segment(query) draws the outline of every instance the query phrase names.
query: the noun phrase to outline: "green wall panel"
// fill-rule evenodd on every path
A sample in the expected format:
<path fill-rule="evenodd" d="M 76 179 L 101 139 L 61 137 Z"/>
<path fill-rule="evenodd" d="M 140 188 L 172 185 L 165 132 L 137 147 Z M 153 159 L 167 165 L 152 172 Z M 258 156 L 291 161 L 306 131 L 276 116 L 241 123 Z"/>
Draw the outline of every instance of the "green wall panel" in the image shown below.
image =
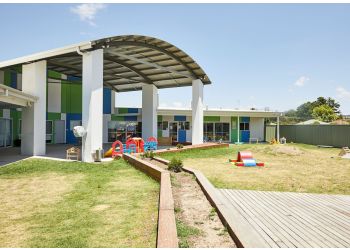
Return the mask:
<path fill-rule="evenodd" d="M 128 108 L 118 108 L 118 113 L 120 114 L 124 114 L 128 113 Z"/>
<path fill-rule="evenodd" d="M 160 122 L 164 121 L 163 120 L 163 116 L 162 115 L 158 115 L 157 117 L 157 121 Z"/>
<path fill-rule="evenodd" d="M 61 86 L 61 112 L 64 113 L 82 113 L 82 86 L 81 84 L 73 83 L 66 81 L 62 81 Z"/>
<path fill-rule="evenodd" d="M 55 72 L 57 71 L 48 70 L 48 77 L 51 78 L 56 78 L 61 79 L 61 73 Z"/>
<path fill-rule="evenodd" d="M 71 84 L 71 94 L 70 98 L 71 98 L 70 102 L 71 106 L 70 109 L 70 113 L 82 113 L 82 85 L 78 84 Z M 100 105 L 102 105 L 101 103 Z"/>
<path fill-rule="evenodd" d="M 124 116 L 112 115 L 111 118 L 112 121 L 124 121 L 125 120 Z"/>
<path fill-rule="evenodd" d="M 62 81 L 61 84 L 61 112 L 64 113 L 69 113 L 68 108 L 69 110 L 70 105 L 69 100 L 70 102 L 69 93 L 70 95 L 69 88 L 69 83 L 65 81 Z"/>
<path fill-rule="evenodd" d="M 0 109 L 0 118 L 4 117 L 3 116 L 3 111 L 4 110 Z"/>
<path fill-rule="evenodd" d="M 4 73 L 4 84 L 8 86 L 10 86 L 11 82 L 11 72 L 9 70 L 5 70 Z"/>
<path fill-rule="evenodd" d="M 207 122 L 220 122 L 220 116 L 204 116 L 204 121 Z"/>
<path fill-rule="evenodd" d="M 53 120 L 53 121 L 57 120 L 61 120 L 61 113 L 48 112 L 47 115 L 47 120 Z"/>
<path fill-rule="evenodd" d="M 11 110 L 10 112 L 10 116 L 12 120 L 13 132 L 13 140 L 15 140 L 19 138 L 18 136 L 19 134 L 19 119 L 21 119 L 21 112 L 16 110 Z"/>
<path fill-rule="evenodd" d="M 157 138 L 162 137 L 162 130 L 158 130 L 157 133 L 157 137 L 159 137 Z"/>
<path fill-rule="evenodd" d="M 231 117 L 231 142 L 234 143 L 232 142 L 237 142 L 237 127 L 238 129 L 237 125 L 238 127 L 237 121 L 237 117 Z"/>

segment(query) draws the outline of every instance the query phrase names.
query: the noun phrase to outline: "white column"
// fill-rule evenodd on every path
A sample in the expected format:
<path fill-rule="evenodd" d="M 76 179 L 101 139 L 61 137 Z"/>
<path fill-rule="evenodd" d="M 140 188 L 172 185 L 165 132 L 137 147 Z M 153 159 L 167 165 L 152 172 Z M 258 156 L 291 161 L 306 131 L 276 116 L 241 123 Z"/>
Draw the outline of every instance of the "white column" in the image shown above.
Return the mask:
<path fill-rule="evenodd" d="M 113 90 L 111 90 L 111 114 L 114 114 L 115 112 L 115 100 L 116 92 Z"/>
<path fill-rule="evenodd" d="M 89 52 L 83 54 L 83 65 L 82 104 L 82 125 L 87 130 L 87 134 L 83 137 L 82 144 L 82 161 L 87 162 L 93 162 L 93 154 L 96 149 L 102 148 L 103 134 L 103 50 L 100 49 Z"/>
<path fill-rule="evenodd" d="M 46 92 L 47 70 L 47 61 L 40 61 L 22 66 L 22 91 L 35 96 L 39 98 L 31 107 L 27 107 L 22 109 L 21 148 L 21 154 L 26 155 L 45 155 L 46 151 Z"/>
<path fill-rule="evenodd" d="M 278 115 L 277 117 L 277 140 L 279 143 L 280 139 L 280 120 Z"/>
<path fill-rule="evenodd" d="M 200 144 L 203 143 L 203 118 L 204 120 L 203 113 L 203 84 L 201 80 L 197 79 L 192 81 L 192 145 Z"/>
<path fill-rule="evenodd" d="M 240 143 L 240 116 L 237 116 L 237 143 Z"/>
<path fill-rule="evenodd" d="M 157 137 L 157 109 L 158 105 L 157 98 L 157 90 L 156 86 L 150 84 L 146 84 L 142 86 L 142 137 L 144 140 L 151 136 L 158 138 Z"/>

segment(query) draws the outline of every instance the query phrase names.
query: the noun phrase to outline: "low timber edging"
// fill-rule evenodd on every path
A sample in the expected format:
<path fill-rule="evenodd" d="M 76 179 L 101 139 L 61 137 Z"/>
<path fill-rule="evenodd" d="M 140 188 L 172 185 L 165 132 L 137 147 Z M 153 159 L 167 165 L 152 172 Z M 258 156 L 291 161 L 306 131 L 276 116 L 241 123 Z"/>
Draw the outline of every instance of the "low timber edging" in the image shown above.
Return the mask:
<path fill-rule="evenodd" d="M 167 171 L 146 161 L 140 159 L 133 155 L 127 154 L 123 154 L 123 158 L 132 165 L 143 172 L 160 182 L 160 193 L 159 197 L 158 218 L 157 241 L 157 248 L 178 248 L 178 241 L 174 207 L 174 203 L 171 186 L 170 173 Z"/>
<path fill-rule="evenodd" d="M 216 148 L 220 148 L 229 147 L 229 144 L 227 143 L 202 143 L 204 144 L 193 145 L 183 146 L 183 148 L 179 148 L 175 147 L 166 149 L 161 149 L 154 151 L 155 154 L 160 155 L 164 153 L 172 153 L 184 151 L 194 149 L 205 149 Z"/>
<path fill-rule="evenodd" d="M 183 167 L 183 170 L 192 174 L 196 177 L 196 181 L 200 186 L 208 200 L 211 204 L 216 210 L 222 222 L 227 228 L 230 235 L 234 241 L 237 247 L 252 248 L 264 248 L 269 247 L 261 237 L 245 220 L 236 210 L 226 204 L 225 199 L 220 192 L 219 193 L 216 189 L 203 174 L 201 171 L 187 167 Z M 168 165 L 170 161 L 159 157 L 154 157 L 154 159 L 164 164 Z"/>

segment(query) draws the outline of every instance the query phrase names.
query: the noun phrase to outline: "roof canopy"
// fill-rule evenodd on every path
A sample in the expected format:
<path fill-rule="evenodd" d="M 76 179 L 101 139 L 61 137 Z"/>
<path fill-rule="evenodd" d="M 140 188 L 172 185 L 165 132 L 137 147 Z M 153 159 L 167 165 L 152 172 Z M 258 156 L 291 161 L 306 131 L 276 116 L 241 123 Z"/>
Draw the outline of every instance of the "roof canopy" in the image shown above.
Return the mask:
<path fill-rule="evenodd" d="M 51 50 L 12 60 L 0 62 L 0 69 L 46 59 L 47 63 L 49 69 L 68 75 L 82 77 L 82 56 L 78 54 L 79 51 L 83 52 L 98 49 L 104 49 L 104 85 L 118 92 L 132 91 L 141 89 L 143 84 L 153 84 L 158 88 L 164 88 L 184 86 L 192 86 L 192 79 L 201 79 L 204 84 L 209 84 L 211 83 L 208 77 L 198 64 L 187 54 L 175 46 L 169 43 L 159 39 L 145 36 L 135 35 L 129 35 L 125 36 L 116 36 L 73 45 L 58 49 Z"/>

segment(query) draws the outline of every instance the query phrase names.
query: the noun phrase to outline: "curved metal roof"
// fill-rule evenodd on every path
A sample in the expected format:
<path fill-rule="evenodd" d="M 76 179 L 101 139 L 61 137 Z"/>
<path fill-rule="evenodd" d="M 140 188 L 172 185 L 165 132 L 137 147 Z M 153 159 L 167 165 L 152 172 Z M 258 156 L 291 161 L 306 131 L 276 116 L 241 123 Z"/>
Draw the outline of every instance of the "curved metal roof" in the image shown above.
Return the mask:
<path fill-rule="evenodd" d="M 104 85 L 118 92 L 140 90 L 143 84 L 153 84 L 158 88 L 164 88 L 186 86 L 192 86 L 192 79 L 201 79 L 204 84 L 211 84 L 210 80 L 203 70 L 190 56 L 180 49 L 173 45 L 165 41 L 152 37 L 137 35 L 125 35 L 123 36 L 116 36 L 70 46 L 64 48 L 64 53 L 59 50 L 55 50 L 47 51 L 46 56 L 42 53 L 36 54 L 28 57 L 24 57 L 19 60 L 12 60 L 16 65 L 44 59 L 47 60 L 48 69 L 54 70 L 68 75 L 82 77 L 82 58 L 75 50 L 79 48 L 82 52 L 100 49 L 104 49 Z M 0 68 L 3 66 L 9 66 L 10 61 L 0 64 Z"/>

